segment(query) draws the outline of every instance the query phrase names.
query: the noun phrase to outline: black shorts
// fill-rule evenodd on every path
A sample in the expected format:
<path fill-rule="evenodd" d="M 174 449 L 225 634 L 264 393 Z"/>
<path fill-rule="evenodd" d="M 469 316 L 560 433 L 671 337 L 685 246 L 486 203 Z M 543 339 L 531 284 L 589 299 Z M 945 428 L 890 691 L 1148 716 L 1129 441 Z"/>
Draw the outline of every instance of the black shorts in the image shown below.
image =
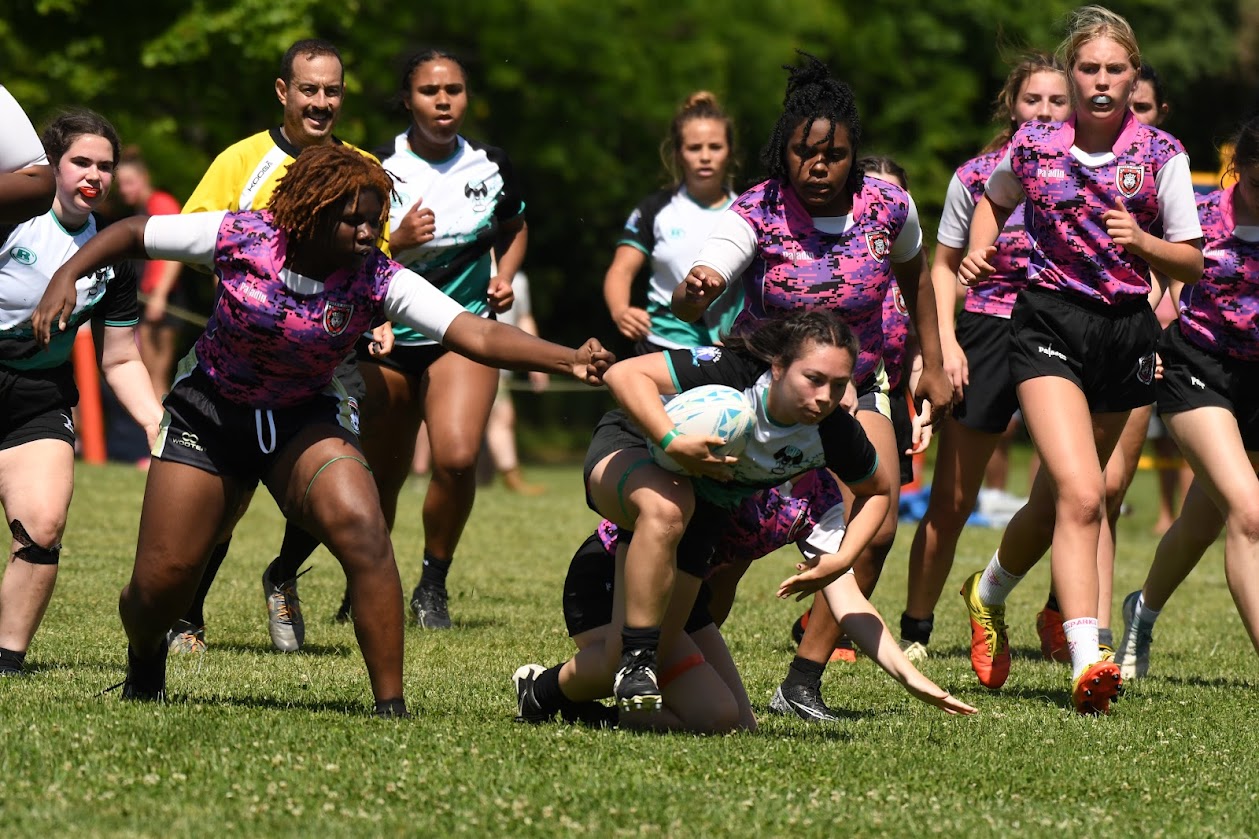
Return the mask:
<path fill-rule="evenodd" d="M 1074 383 L 1085 395 L 1091 413 L 1123 412 L 1155 402 L 1156 395 L 1154 382 L 1155 352 L 1160 330 L 1152 310 L 1144 298 L 1109 306 L 1074 294 L 1030 288 L 1019 293 L 1011 317 L 1010 370 L 1014 384 L 1045 376 L 1062 377 Z"/>
<path fill-rule="evenodd" d="M 716 544 L 733 513 L 706 501 L 696 495 L 694 511 L 679 544 L 677 554 L 677 569 L 702 578 L 706 577 L 712 567 Z M 645 439 L 625 413 L 618 409 L 606 413 L 596 425 L 583 466 L 583 483 L 588 507 L 595 512 L 604 515 L 595 505 L 590 497 L 589 486 L 592 472 L 601 461 L 613 453 L 628 449 L 641 448 L 643 465 L 654 463 L 647 452 Z M 631 464 L 631 469 L 640 467 Z"/>
<path fill-rule="evenodd" d="M 596 532 L 585 540 L 571 560 L 563 591 L 563 609 L 566 626 L 570 637 L 611 623 L 613 607 L 615 579 L 615 557 L 606 551 L 599 536 Z M 684 628 L 689 635 L 713 623 L 709 610 L 711 592 L 707 583 L 701 583 L 693 606 Z"/>
<path fill-rule="evenodd" d="M 198 367 L 189 375 L 177 381 L 164 401 L 165 413 L 152 455 L 158 459 L 192 466 L 212 474 L 238 479 L 251 487 L 265 476 L 290 441 L 307 427 L 316 424 L 335 424 L 356 435 L 359 422 L 357 400 L 345 393 L 335 380 L 326 392 L 299 405 L 274 409 L 257 409 L 230 402 L 221 396 L 205 374 Z"/>
<path fill-rule="evenodd" d="M 354 351 L 359 361 L 377 364 L 418 379 L 427 371 L 430 366 L 449 351 L 439 344 L 423 345 L 395 345 L 391 353 L 383 357 L 377 357 L 370 354 L 371 339 L 363 335 L 356 344 Z"/>
<path fill-rule="evenodd" d="M 75 442 L 72 408 L 78 403 L 79 396 L 70 364 L 65 364 L 53 369 L 18 371 L 0 366 L 0 451 L 41 439 L 61 439 L 73 446 Z"/>
<path fill-rule="evenodd" d="M 1249 451 L 1259 451 L 1259 363 L 1239 360 L 1202 349 L 1185 338 L 1176 321 L 1164 330 L 1159 343 L 1159 352 L 1163 365 L 1163 377 L 1158 386 L 1158 406 L 1160 414 L 1169 415 L 1206 407 L 1226 408 L 1235 416 L 1245 449 Z"/>
<path fill-rule="evenodd" d="M 1010 370 L 1010 353 L 1011 331 L 1010 320 L 996 316 L 964 311 L 957 317 L 956 338 L 967 359 L 969 384 L 965 387 L 962 401 L 953 406 L 952 418 L 971 430 L 997 434 L 1004 432 L 1019 407 L 1016 391 Z"/>
<path fill-rule="evenodd" d="M 913 456 L 906 453 L 913 444 L 913 431 L 912 420 L 907 393 L 901 388 L 891 394 L 890 401 L 891 418 L 898 450 L 900 481 L 902 486 L 910 483 L 914 480 Z"/>

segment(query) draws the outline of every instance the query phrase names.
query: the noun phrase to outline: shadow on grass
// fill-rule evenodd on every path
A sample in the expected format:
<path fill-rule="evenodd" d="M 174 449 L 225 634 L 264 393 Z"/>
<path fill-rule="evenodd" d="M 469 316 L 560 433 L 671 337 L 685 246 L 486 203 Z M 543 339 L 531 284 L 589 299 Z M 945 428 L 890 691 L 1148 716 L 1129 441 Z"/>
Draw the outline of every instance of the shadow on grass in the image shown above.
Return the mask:
<path fill-rule="evenodd" d="M 215 641 L 204 655 L 212 655 L 217 652 L 256 654 L 272 655 L 285 658 L 297 658 L 304 655 L 319 656 L 334 656 L 343 657 L 353 654 L 357 655 L 357 650 L 353 645 L 337 644 L 326 644 L 304 643 L 299 653 L 282 653 L 274 649 L 269 642 L 250 643 L 246 642 L 223 642 Z M 191 658 L 186 655 L 182 658 Z"/>

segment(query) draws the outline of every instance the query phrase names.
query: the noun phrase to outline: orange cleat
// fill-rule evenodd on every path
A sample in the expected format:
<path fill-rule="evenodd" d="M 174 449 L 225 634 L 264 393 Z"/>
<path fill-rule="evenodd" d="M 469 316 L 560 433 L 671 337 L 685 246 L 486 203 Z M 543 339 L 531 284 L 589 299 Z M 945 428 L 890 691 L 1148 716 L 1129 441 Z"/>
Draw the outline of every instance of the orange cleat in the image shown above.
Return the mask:
<path fill-rule="evenodd" d="M 829 662 L 855 663 L 857 658 L 857 653 L 852 641 L 846 637 L 841 637 L 830 657 Z"/>
<path fill-rule="evenodd" d="M 1118 699 L 1122 693 L 1122 680 L 1118 666 L 1109 660 L 1103 660 L 1089 666 L 1073 681 L 1072 700 L 1075 711 L 1080 714 L 1087 715 L 1110 714 L 1111 702 Z"/>
<path fill-rule="evenodd" d="M 997 689 L 1003 686 L 1008 677 L 1010 668 L 1010 658 L 1004 605 L 992 606 L 982 604 L 977 595 L 978 583 L 983 570 L 974 574 L 966 580 L 960 592 L 968 609 L 972 633 L 970 655 L 972 667 L 982 685 L 991 689 Z"/>
<path fill-rule="evenodd" d="M 1063 663 L 1069 663 L 1071 659 L 1063 626 L 1063 621 L 1061 613 L 1047 607 L 1037 614 L 1036 623 L 1037 632 L 1040 639 L 1042 655 L 1045 659 Z"/>

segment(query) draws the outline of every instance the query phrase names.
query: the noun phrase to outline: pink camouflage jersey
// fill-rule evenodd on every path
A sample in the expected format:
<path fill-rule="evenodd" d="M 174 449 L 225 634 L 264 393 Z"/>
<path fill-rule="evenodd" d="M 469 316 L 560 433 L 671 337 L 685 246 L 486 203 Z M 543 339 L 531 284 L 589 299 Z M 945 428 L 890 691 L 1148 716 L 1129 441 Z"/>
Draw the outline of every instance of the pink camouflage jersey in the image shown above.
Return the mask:
<path fill-rule="evenodd" d="M 1028 282 L 1038 287 L 1069 292 L 1110 305 L 1149 294 L 1149 264 L 1115 244 L 1107 233 L 1103 215 L 1120 200 L 1142 229 L 1148 232 L 1160 213 L 1156 181 L 1160 168 L 1184 150 L 1180 142 L 1167 133 L 1141 124 L 1129 113 L 1112 148 L 1114 159 L 1096 167 L 1085 166 L 1070 152 L 1075 138 L 1075 119 L 1060 123 L 1026 122 L 1013 137 L 1009 149 L 1012 168 L 1027 197 L 1026 227 L 1032 248 L 1028 268 Z"/>
<path fill-rule="evenodd" d="M 882 309 L 882 321 L 884 337 L 883 358 L 889 385 L 889 392 L 895 392 L 900 386 L 903 376 L 910 321 L 908 309 L 902 293 L 894 278 L 890 283 Z"/>
<path fill-rule="evenodd" d="M 1236 185 L 1198 198 L 1198 210 L 1204 236 L 1204 274 L 1198 283 L 1184 287 L 1180 301 L 1179 327 L 1183 336 L 1193 344 L 1209 352 L 1248 362 L 1259 361 L 1259 243 L 1236 238 L 1233 205 Z"/>
<path fill-rule="evenodd" d="M 807 536 L 828 511 L 843 502 L 838 482 L 827 469 L 816 469 L 799 476 L 788 493 L 776 488 L 769 488 L 745 499 L 733 513 L 715 546 L 709 573 L 731 563 L 760 559 Z M 618 543 L 619 528 L 604 518 L 596 529 L 603 547 L 610 554 L 615 554 Z"/>
<path fill-rule="evenodd" d="M 996 255 L 988 261 L 994 268 L 993 274 L 986 280 L 975 283 L 967 289 L 963 306 L 965 311 L 1009 319 L 1017 295 L 1026 285 L 1028 256 L 1030 248 L 1025 227 L 1025 202 L 1020 202 L 1011 214 L 995 243 Z M 956 175 L 976 204 L 983 195 L 988 178 L 1006 153 L 1008 146 L 969 160 L 956 170 Z"/>
<path fill-rule="evenodd" d="M 809 213 L 790 188 L 773 179 L 753 187 L 738 198 L 731 208 L 751 226 L 757 238 L 757 253 L 742 278 L 746 305 L 736 320 L 734 328 L 771 315 L 806 308 L 825 308 L 842 315 L 856 334 L 861 347 L 853 379 L 859 388 L 867 383 L 882 357 L 884 344 L 882 310 L 892 276 L 891 251 L 909 216 L 909 195 L 899 187 L 873 177 L 866 177 L 852 202 L 853 227 L 841 234 L 829 234 L 815 228 Z"/>
<path fill-rule="evenodd" d="M 401 267 L 376 249 L 352 271 L 343 269 L 330 276 L 319 291 L 307 295 L 294 292 L 285 285 L 286 234 L 274 226 L 269 210 L 226 214 L 218 232 L 213 269 L 222 284 L 205 331 L 195 344 L 196 361 L 224 398 L 232 402 L 258 408 L 283 408 L 314 398 L 330 383 L 334 372 L 362 333 L 384 322 L 383 304 L 391 279 Z"/>

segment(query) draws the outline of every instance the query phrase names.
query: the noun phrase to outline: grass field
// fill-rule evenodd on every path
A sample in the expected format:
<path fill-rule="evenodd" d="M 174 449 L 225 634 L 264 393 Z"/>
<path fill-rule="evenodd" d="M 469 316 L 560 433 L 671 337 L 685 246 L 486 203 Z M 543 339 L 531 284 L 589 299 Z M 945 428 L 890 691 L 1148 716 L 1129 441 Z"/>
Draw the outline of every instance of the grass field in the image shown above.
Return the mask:
<path fill-rule="evenodd" d="M 170 660 L 166 706 L 124 703 L 99 691 L 121 680 L 126 654 L 115 602 L 131 565 L 143 476 L 126 467 L 80 467 L 56 596 L 29 656 L 28 676 L 0 681 L 0 836 L 46 836 L 54 832 L 130 836 L 556 835 L 783 836 L 1053 835 L 1240 836 L 1259 834 L 1259 667 L 1227 592 L 1218 544 L 1168 607 L 1155 633 L 1154 676 L 1133 685 L 1111 718 L 1083 719 L 1068 712 L 1066 668 L 1040 661 L 1033 622 L 1047 587 L 1048 567 L 1037 567 L 1010 600 L 1013 675 L 999 695 L 980 688 L 968 667 L 965 612 L 954 590 L 993 553 L 999 531 L 967 530 L 938 619 L 927 675 L 982 711 L 975 718 L 952 718 L 914 701 L 865 658 L 829 668 L 823 687 L 829 702 L 850 714 L 843 723 L 821 728 L 767 715 L 768 700 L 791 658 L 788 627 L 800 609 L 771 595 L 795 558 L 783 551 L 755 565 L 745 580 L 726 633 L 762 724 L 757 734 L 722 737 L 658 736 L 515 724 L 511 673 L 522 662 L 554 663 L 570 653 L 558 602 L 568 558 L 595 521 L 583 506 L 576 467 L 529 470 L 550 492 L 524 499 L 495 488 L 483 489 L 450 580 L 456 632 L 407 631 L 406 685 L 414 720 L 388 723 L 370 718 L 367 679 L 350 628 L 330 622 L 344 584 L 337 564 L 322 550 L 301 582 L 309 646 L 292 657 L 270 652 L 259 579 L 279 544 L 283 525 L 273 503 L 260 495 L 242 524 L 207 607 L 210 649 L 204 656 Z M 1115 601 L 1140 583 L 1153 550 L 1153 479 L 1141 474 L 1130 497 L 1136 513 L 1122 523 Z M 396 541 L 406 590 L 418 578 L 422 479 L 405 489 Z M 894 625 L 903 605 L 910 527 L 903 528 L 874 602 Z"/>

